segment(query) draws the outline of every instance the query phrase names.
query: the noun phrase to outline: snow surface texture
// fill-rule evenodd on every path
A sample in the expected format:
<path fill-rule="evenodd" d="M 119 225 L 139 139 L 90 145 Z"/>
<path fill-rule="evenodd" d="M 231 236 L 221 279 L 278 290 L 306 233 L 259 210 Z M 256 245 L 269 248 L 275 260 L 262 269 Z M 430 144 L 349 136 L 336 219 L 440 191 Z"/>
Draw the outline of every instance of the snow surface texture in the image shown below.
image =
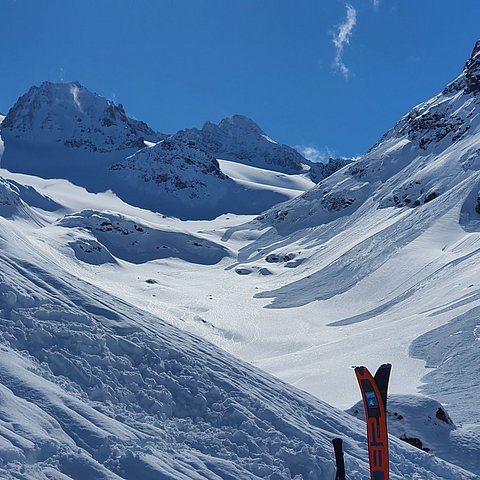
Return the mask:
<path fill-rule="evenodd" d="M 351 335 L 359 342 L 374 334 L 390 340 L 376 346 L 374 357 L 378 363 L 391 359 L 393 341 L 408 356 L 408 346 L 414 340 L 410 353 L 435 369 L 424 379 L 423 391 L 447 403 L 455 420 L 480 423 L 478 400 L 480 396 L 478 322 L 480 290 L 477 267 L 480 249 L 480 97 L 473 83 L 478 74 L 480 49 L 478 43 L 461 76 L 439 95 L 413 109 L 361 159 L 330 176 L 308 192 L 263 214 L 244 229 L 257 232 L 260 238 L 240 251 L 239 264 L 244 268 L 261 265 L 274 255 L 280 259 L 293 252 L 302 263 L 298 268 L 286 269 L 289 262 L 276 263 L 281 268 L 260 286 L 257 299 L 270 299 L 269 308 L 296 309 L 315 303 L 315 308 L 303 309 L 321 317 L 321 322 L 349 337 L 335 349 L 346 350 L 352 344 Z M 314 385 L 321 378 L 314 376 L 304 379 L 288 359 L 296 361 L 292 353 L 280 358 L 260 364 L 302 387 L 319 394 Z M 310 351 L 316 343 L 308 341 L 294 353 L 302 363 L 318 362 L 318 347 Z M 307 324 L 307 332 L 323 330 Z M 239 235 L 242 228 L 230 233 Z M 355 363 L 349 354 L 343 355 Z"/>
<path fill-rule="evenodd" d="M 330 439 L 340 434 L 346 439 L 347 465 L 352 479 L 365 478 L 368 474 L 362 423 L 335 409 L 237 360 L 197 337 L 192 336 L 72 275 L 55 252 L 26 237 L 24 223 L 0 219 L 0 260 L 2 275 L 0 291 L 0 334 L 1 344 L 0 379 L 0 471 L 3 478 L 68 479 L 235 479 L 310 479 L 329 478 L 334 475 Z M 392 442 L 393 479 L 447 478 L 474 479 L 474 475 L 398 442 Z"/>
<path fill-rule="evenodd" d="M 138 264 L 157 259 L 175 257 L 191 263 L 208 264 L 216 264 L 229 253 L 226 249 L 216 243 L 194 236 L 187 235 L 182 232 L 171 230 L 159 230 L 120 215 L 109 212 L 100 212 L 93 210 L 85 210 L 78 213 L 66 216 L 57 223 L 61 226 L 86 230 L 98 241 L 98 246 L 102 245 L 114 256 L 129 262 Z M 89 253 L 84 248 L 82 253 Z"/>
<path fill-rule="evenodd" d="M 207 221 L 184 222 L 158 214 L 126 204 L 110 192 L 93 194 L 66 181 L 42 179 L 3 171 L 2 193 L 6 203 L 0 217 L 2 292 L 0 377 L 3 385 L 0 407 L 3 473 L 4 478 L 296 478 L 334 478 L 331 437 L 344 437 L 349 479 L 368 478 L 364 423 L 256 370 L 257 366 L 344 409 L 358 401 L 359 393 L 350 366 L 361 363 L 373 368 L 389 360 L 393 365 L 391 392 L 404 395 L 389 402 L 391 433 L 418 439 L 432 454 L 392 439 L 392 478 L 425 479 L 479 478 L 478 424 L 479 298 L 478 266 L 480 247 L 480 142 L 477 46 L 462 75 L 439 95 L 408 113 L 366 156 L 328 177 L 312 190 L 259 216 L 226 215 Z M 294 198 L 305 178 L 216 158 L 205 151 L 198 164 L 219 167 L 212 176 L 226 175 L 254 191 L 268 187 Z M 440 400 L 455 425 L 428 422 Z M 243 364 L 197 337 L 203 337 L 254 365 Z M 133 156 L 137 158 L 163 149 L 157 144 Z M 408 396 L 420 390 L 437 400 Z M 448 454 L 467 443 L 462 456 Z M 175 148 L 189 145 L 174 141 Z"/>
<path fill-rule="evenodd" d="M 444 408 L 439 402 L 427 397 L 416 395 L 391 395 L 388 399 L 387 412 L 388 430 L 390 434 L 422 450 L 435 455 L 447 461 L 455 463 L 460 459 L 463 466 L 480 476 L 480 466 L 478 460 L 478 455 L 480 451 L 480 426 L 459 426 L 455 425 Z M 359 402 L 347 411 L 357 418 L 365 419 L 363 403 Z"/>

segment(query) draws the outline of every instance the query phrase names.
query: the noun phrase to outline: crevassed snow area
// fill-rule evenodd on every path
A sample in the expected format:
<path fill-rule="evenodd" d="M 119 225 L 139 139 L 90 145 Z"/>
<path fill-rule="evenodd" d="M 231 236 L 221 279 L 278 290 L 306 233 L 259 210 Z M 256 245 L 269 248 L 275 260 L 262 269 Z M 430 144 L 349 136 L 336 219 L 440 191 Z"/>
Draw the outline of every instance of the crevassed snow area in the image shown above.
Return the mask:
<path fill-rule="evenodd" d="M 331 478 L 334 474 L 330 440 L 339 435 L 345 437 L 349 478 L 360 479 L 368 476 L 363 423 L 237 360 L 201 339 L 182 331 L 79 278 L 67 269 L 53 249 L 28 239 L 23 232 L 25 225 L 0 218 L 1 307 L 0 404 L 0 470 L 3 478 L 144 479 L 308 479 Z M 436 459 L 397 441 L 392 441 L 392 479 L 474 479 L 474 475 Z"/>

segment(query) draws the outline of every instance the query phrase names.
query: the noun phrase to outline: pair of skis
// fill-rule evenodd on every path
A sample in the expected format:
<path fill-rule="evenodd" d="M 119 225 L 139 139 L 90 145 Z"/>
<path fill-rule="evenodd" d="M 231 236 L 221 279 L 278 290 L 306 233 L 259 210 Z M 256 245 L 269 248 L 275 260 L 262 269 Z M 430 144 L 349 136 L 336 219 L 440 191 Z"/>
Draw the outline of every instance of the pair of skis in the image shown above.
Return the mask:
<path fill-rule="evenodd" d="M 355 374 L 361 391 L 365 413 L 367 428 L 367 435 L 371 480 L 389 480 L 389 463 L 388 444 L 387 421 L 387 392 L 391 369 L 391 364 L 382 364 L 373 377 L 369 371 L 365 366 L 355 367 Z M 345 480 L 345 469 L 343 455 L 342 440 L 338 438 L 333 440 L 337 469 L 335 480 Z"/>

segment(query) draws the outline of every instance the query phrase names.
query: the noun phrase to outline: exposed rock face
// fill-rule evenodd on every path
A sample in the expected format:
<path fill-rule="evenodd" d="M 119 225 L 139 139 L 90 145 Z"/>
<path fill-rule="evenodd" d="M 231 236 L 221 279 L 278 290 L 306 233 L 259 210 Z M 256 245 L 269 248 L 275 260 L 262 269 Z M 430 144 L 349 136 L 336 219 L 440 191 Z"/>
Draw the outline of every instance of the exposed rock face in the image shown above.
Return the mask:
<path fill-rule="evenodd" d="M 173 138 L 185 141 L 192 140 L 202 145 L 205 150 L 214 157 L 278 171 L 291 174 L 307 171 L 309 162 L 297 151 L 291 147 L 278 143 L 265 134 L 253 120 L 241 115 L 235 115 L 220 121 L 217 125 L 208 121 L 201 129 L 189 129 L 178 132 Z"/>
<path fill-rule="evenodd" d="M 322 180 L 317 186 L 292 200 L 275 207 L 258 217 L 259 221 L 290 230 L 324 224 L 352 214 L 368 203 L 378 208 L 396 207 L 401 208 L 422 208 L 427 205 L 437 205 L 445 200 L 450 192 L 480 169 L 480 97 L 479 93 L 480 63 L 480 40 L 460 76 L 441 93 L 414 108 L 380 139 L 363 157 Z M 465 209 L 468 214 L 465 218 L 475 211 L 480 212 L 479 203 L 476 196 Z"/>
<path fill-rule="evenodd" d="M 469 94 L 470 93 L 476 94 L 480 93 L 480 39 L 476 44 L 471 57 L 467 63 L 465 67 L 465 76 L 466 84 L 465 93 Z"/>
<path fill-rule="evenodd" d="M 350 159 L 340 158 L 335 158 L 337 159 L 330 158 L 328 163 L 321 163 L 313 162 L 310 164 L 311 168 L 309 174 L 310 178 L 316 183 L 317 183 L 331 175 L 345 166 L 354 162 Z"/>
<path fill-rule="evenodd" d="M 156 142 L 166 137 L 155 132 L 143 122 L 128 117 L 121 104 L 116 104 L 88 90 L 77 82 L 61 84 L 45 82 L 38 86 L 33 86 L 27 93 L 20 97 L 16 103 L 10 110 L 1 125 L 2 134 L 7 151 L 12 140 L 18 140 L 24 143 L 47 144 L 63 146 L 70 148 L 102 153 L 142 148 L 145 140 Z"/>
<path fill-rule="evenodd" d="M 446 87 L 443 93 L 445 94 L 458 91 L 463 90 L 465 94 L 476 94 L 480 93 L 480 39 L 476 44 L 469 59 L 466 64 L 460 77 Z"/>
<path fill-rule="evenodd" d="M 189 199 L 199 199 L 209 195 L 208 187 L 215 183 L 232 182 L 229 178 L 221 172 L 217 160 L 208 153 L 202 145 L 192 140 L 185 140 L 180 137 L 173 136 L 149 148 L 144 149 L 127 158 L 123 162 L 112 165 L 111 170 L 121 172 L 125 175 L 130 175 L 145 184 L 158 185 L 165 192 L 174 193 L 180 190 L 187 190 Z"/>

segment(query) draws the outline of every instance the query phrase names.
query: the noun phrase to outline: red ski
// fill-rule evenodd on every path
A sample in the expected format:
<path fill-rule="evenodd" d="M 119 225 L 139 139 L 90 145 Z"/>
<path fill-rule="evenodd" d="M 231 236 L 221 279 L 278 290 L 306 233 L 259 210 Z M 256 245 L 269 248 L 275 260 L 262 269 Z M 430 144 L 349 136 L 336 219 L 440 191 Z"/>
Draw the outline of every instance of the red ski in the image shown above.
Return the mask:
<path fill-rule="evenodd" d="M 356 367 L 355 372 L 361 391 L 364 407 L 367 425 L 367 434 L 371 480 L 389 480 L 389 464 L 388 441 L 386 413 L 387 391 L 390 372 L 391 368 L 391 364 L 385 364 L 380 366 L 374 378 L 366 367 Z"/>

